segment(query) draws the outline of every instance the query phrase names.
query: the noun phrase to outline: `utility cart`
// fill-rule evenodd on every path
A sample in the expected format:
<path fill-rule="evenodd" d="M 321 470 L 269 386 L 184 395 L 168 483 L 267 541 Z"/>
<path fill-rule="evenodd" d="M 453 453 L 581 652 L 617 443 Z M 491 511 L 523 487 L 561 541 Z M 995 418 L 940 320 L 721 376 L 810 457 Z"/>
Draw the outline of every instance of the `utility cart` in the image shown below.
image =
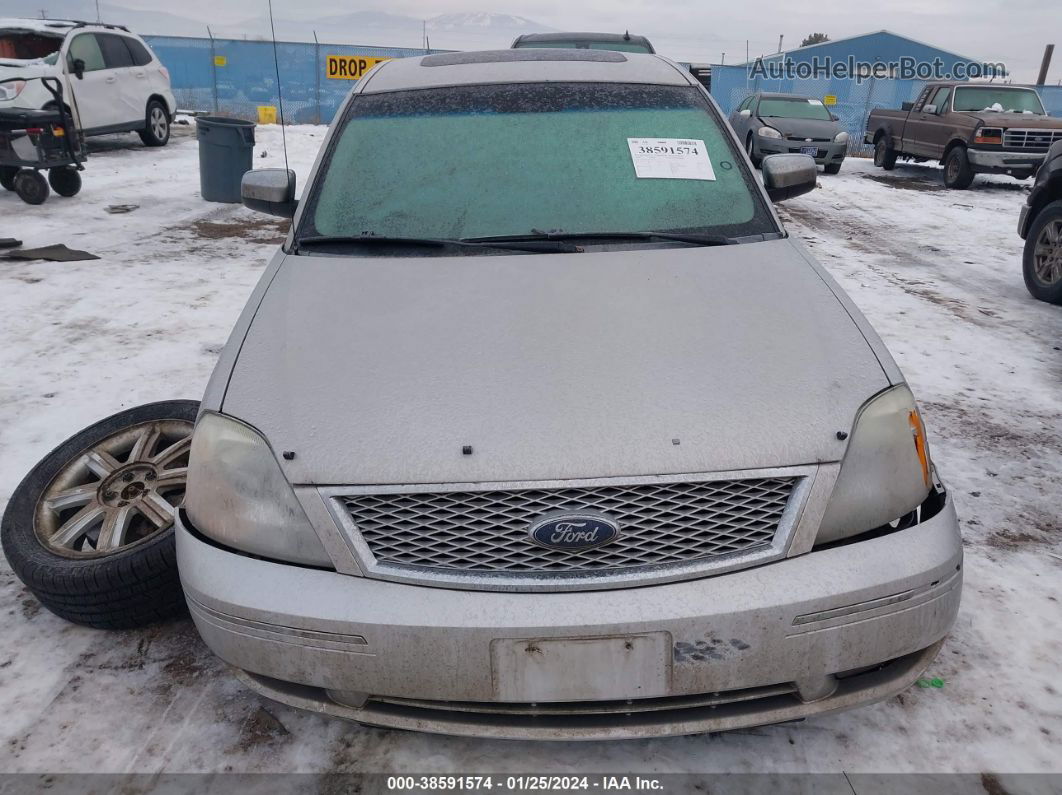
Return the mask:
<path fill-rule="evenodd" d="M 0 185 L 7 190 L 13 191 L 25 202 L 36 205 L 42 204 L 49 196 L 49 185 L 58 195 L 70 197 L 81 191 L 81 173 L 85 157 L 82 136 L 63 100 L 62 82 L 56 77 L 32 78 L 39 79 L 54 99 L 54 107 L 42 110 L 11 108 L 0 109 Z M 0 81 L 0 96 L 6 84 L 21 82 L 21 80 Z M 47 179 L 42 173 L 48 171 Z"/>

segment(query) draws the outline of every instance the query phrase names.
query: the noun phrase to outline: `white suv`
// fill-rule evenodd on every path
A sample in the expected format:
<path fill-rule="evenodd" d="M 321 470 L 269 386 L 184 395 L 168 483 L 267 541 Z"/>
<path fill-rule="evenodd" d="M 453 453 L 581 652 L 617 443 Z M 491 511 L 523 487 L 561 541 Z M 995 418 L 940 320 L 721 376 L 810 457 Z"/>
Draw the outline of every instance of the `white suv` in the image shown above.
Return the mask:
<path fill-rule="evenodd" d="M 43 108 L 55 103 L 38 78 L 57 77 L 62 80 L 66 102 L 86 135 L 130 131 L 137 131 L 146 146 L 163 146 L 169 141 L 170 123 L 177 107 L 170 86 L 169 73 L 142 39 L 121 26 L 60 20 L 0 19 L 0 107 Z"/>

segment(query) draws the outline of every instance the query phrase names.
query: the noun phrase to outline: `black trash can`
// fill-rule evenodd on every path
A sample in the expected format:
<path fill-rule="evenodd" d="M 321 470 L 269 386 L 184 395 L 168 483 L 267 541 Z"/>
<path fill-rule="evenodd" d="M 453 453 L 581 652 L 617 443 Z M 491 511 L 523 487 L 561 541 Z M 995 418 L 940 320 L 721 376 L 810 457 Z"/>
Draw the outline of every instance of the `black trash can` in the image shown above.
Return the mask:
<path fill-rule="evenodd" d="M 197 117 L 197 137 L 199 144 L 199 166 L 202 198 L 208 201 L 226 203 L 239 203 L 241 199 L 241 182 L 243 174 L 253 168 L 253 156 L 255 123 L 238 119 L 212 116 Z"/>

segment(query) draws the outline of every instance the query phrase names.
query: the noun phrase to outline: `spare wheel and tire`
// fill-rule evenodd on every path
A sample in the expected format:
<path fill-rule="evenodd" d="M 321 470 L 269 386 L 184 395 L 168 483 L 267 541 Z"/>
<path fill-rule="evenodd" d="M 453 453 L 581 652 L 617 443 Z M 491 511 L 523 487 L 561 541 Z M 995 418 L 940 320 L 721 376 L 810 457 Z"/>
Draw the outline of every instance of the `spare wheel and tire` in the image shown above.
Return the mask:
<path fill-rule="evenodd" d="M 199 405 L 198 401 L 174 400 L 139 406 L 108 417 L 75 434 L 40 461 L 15 489 L 0 524 L 0 538 L 5 556 L 17 576 L 45 607 L 66 620 L 96 628 L 132 628 L 184 613 L 185 605 L 177 571 L 174 531 L 174 513 L 184 494 L 191 435 Z"/>

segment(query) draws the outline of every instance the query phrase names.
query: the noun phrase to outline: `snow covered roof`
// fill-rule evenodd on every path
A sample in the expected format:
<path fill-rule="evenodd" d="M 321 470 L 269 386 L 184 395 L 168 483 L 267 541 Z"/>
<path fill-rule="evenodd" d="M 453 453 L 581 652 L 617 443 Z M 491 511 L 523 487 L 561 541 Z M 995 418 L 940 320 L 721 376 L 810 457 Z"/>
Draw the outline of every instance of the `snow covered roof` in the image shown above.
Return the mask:
<path fill-rule="evenodd" d="M 25 18 L 0 18 L 0 30 L 16 30 L 63 36 L 69 30 L 83 23 L 70 20 L 60 20 Z"/>
<path fill-rule="evenodd" d="M 816 48 L 856 41 L 883 34 L 890 37 L 933 49 L 962 61 L 973 62 L 980 62 L 979 59 L 972 59 L 905 35 L 885 29 L 858 34 L 837 39 L 828 40 L 787 50 L 777 53 L 766 54 L 750 60 L 745 64 L 752 64 L 760 60 L 767 61 L 803 53 Z"/>

